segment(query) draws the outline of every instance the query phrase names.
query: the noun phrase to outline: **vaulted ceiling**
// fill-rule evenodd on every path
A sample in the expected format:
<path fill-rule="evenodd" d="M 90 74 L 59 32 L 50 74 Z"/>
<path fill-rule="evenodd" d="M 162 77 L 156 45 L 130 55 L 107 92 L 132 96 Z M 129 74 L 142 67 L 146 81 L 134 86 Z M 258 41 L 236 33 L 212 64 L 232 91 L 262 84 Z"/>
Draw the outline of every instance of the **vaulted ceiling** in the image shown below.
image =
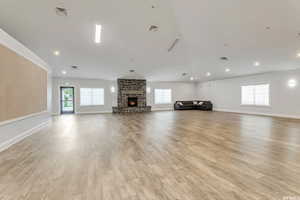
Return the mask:
<path fill-rule="evenodd" d="M 16 0 L 0 0 L 0 27 L 28 47 L 48 63 L 53 69 L 53 76 L 60 76 L 87 78 L 114 79 L 129 75 L 129 70 L 134 69 L 135 73 L 149 80 L 158 81 L 186 81 L 193 77 L 200 81 L 246 75 L 278 70 L 296 69 L 300 67 L 300 57 L 296 57 L 300 50 L 300 0 L 229 0 L 225 1 L 215 0 L 166 0 L 162 1 L 154 0 L 90 0 L 84 1 L 64 0 L 60 1 L 52 0 L 28 0 L 24 1 Z M 95 24 L 102 24 L 102 43 L 94 44 Z M 58 16 L 55 11 L 57 6 L 67 8 L 68 16 Z M 177 37 L 179 41 L 172 51 L 167 51 Z M 158 31 L 148 31 L 151 25 L 158 26 Z M 53 54 L 56 49 L 61 53 L 58 57 Z M 70 69 L 74 65 L 79 66 L 79 70 Z M 252 65 L 256 61 L 260 62 L 260 66 Z M 220 57 L 227 57 L 229 60 L 220 60 Z M 211 72 L 211 76 L 207 77 L 206 72 Z M 66 70 L 67 74 L 61 74 L 62 70 Z M 230 68 L 230 72 L 225 72 L 226 68 Z M 186 77 L 181 75 L 187 73 Z"/>

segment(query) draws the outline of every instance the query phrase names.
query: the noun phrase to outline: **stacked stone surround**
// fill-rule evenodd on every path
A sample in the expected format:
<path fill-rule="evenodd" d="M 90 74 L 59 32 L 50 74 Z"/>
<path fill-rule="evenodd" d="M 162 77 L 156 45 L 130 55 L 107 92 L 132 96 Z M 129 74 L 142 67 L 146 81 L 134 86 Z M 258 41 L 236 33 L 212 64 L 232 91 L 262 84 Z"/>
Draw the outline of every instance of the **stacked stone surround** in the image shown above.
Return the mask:
<path fill-rule="evenodd" d="M 117 107 L 113 107 L 113 113 L 117 113 L 138 112 L 147 112 L 151 111 L 151 106 L 147 106 L 146 99 L 146 80 L 132 79 L 118 79 L 118 105 Z M 137 107 L 128 107 L 128 97 L 137 97 L 138 101 L 138 103 Z"/>

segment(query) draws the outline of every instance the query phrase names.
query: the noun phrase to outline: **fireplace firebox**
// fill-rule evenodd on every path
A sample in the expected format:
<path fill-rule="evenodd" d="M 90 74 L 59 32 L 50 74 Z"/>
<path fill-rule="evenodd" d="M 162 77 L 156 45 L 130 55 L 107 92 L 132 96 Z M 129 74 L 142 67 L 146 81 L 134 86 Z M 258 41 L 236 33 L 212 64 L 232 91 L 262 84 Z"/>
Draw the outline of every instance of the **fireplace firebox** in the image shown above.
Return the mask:
<path fill-rule="evenodd" d="M 138 105 L 138 98 L 136 97 L 128 97 L 128 107 L 137 107 Z"/>

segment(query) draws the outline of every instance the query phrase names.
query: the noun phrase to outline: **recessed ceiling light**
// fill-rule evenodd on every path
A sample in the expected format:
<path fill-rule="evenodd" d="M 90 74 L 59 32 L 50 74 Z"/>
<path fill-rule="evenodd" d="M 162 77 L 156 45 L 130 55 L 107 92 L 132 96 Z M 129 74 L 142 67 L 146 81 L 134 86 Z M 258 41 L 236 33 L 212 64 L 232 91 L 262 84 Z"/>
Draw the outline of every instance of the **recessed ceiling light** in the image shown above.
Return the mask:
<path fill-rule="evenodd" d="M 300 53 L 299 54 L 298 52 L 297 57 L 300 57 Z"/>
<path fill-rule="evenodd" d="M 95 27 L 95 43 L 100 43 L 101 42 L 101 38 L 102 26 L 98 24 L 96 24 Z"/>
<path fill-rule="evenodd" d="M 256 62 L 258 61 L 254 62 L 254 66 L 260 66 L 260 62 Z"/>
<path fill-rule="evenodd" d="M 190 80 L 193 81 L 194 79 L 194 77 L 190 77 Z"/>
<path fill-rule="evenodd" d="M 54 55 L 59 56 L 60 54 L 60 52 L 58 51 L 54 51 Z"/>
<path fill-rule="evenodd" d="M 225 72 L 230 72 L 231 71 L 228 67 L 227 69 L 226 67 Z"/>
<path fill-rule="evenodd" d="M 66 73 L 67 75 L 67 71 L 63 70 L 60 72 L 65 75 Z"/>
<path fill-rule="evenodd" d="M 211 74 L 212 73 L 208 72 L 207 71 L 206 76 L 211 76 Z"/>
<path fill-rule="evenodd" d="M 288 86 L 291 88 L 293 88 L 297 86 L 297 81 L 294 79 L 290 79 L 288 82 Z"/>

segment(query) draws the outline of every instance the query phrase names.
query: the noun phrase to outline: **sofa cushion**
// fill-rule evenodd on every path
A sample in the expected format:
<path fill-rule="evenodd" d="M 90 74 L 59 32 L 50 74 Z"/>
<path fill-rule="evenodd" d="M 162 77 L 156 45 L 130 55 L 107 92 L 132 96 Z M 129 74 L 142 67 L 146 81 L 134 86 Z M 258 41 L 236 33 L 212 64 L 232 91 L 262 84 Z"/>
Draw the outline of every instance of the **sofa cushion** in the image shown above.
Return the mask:
<path fill-rule="evenodd" d="M 193 101 L 182 101 L 183 105 L 188 105 L 186 106 L 193 105 Z"/>
<path fill-rule="evenodd" d="M 178 105 L 183 106 L 183 103 L 181 102 L 177 102 Z"/>

